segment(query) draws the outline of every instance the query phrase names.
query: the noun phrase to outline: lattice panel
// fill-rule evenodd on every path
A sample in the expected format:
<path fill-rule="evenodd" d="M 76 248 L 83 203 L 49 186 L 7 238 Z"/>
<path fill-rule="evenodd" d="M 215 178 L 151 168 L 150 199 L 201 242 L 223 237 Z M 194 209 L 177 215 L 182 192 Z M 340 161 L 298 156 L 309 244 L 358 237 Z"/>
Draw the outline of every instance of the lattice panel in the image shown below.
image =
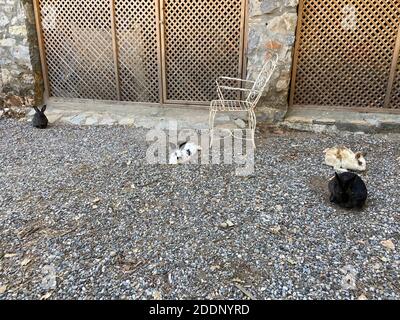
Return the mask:
<path fill-rule="evenodd" d="M 41 14 L 42 26 L 48 69 L 51 96 L 73 98 L 83 98 L 114 100 L 117 98 L 114 68 L 111 27 L 111 8 L 109 0 L 76 0 L 72 1 L 46 0 L 38 0 Z"/>
<path fill-rule="evenodd" d="M 368 107 L 383 108 L 397 32 L 397 27 L 400 22 L 400 2 L 385 0 L 339 0 L 335 1 L 319 0 L 304 0 L 304 8 L 300 33 L 300 43 L 294 100 L 295 105 L 317 105 L 355 107 Z"/>
<path fill-rule="evenodd" d="M 159 72 L 158 59 L 157 32 L 156 0 L 137 0 L 133 1 L 125 0 L 115 0 L 116 22 L 116 30 L 118 42 L 121 95 L 121 99 L 127 101 L 150 102 L 159 102 L 159 80 L 158 76 Z"/>
<path fill-rule="evenodd" d="M 223 75 L 233 77 L 238 77 L 240 59 L 241 18 L 242 0 L 201 1 L 197 0 L 164 0 L 165 36 L 165 73 L 167 90 L 166 95 L 169 101 L 209 101 L 217 97 L 215 81 L 216 77 Z"/>
<path fill-rule="evenodd" d="M 394 83 L 392 91 L 391 98 L 390 107 L 392 108 L 396 108 L 400 109 L 400 60 L 397 66 L 397 74 Z"/>

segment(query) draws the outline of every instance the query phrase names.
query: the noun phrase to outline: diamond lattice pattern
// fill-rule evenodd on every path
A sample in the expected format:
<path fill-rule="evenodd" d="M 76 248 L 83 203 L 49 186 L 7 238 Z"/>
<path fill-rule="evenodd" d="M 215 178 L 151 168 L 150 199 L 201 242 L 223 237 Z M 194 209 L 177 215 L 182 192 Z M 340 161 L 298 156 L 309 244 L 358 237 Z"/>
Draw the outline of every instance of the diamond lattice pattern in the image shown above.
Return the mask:
<path fill-rule="evenodd" d="M 241 77 L 239 71 L 241 28 L 241 18 L 242 0 L 201 1 L 195 0 L 164 0 L 165 24 L 165 66 L 167 89 L 166 96 L 169 101 L 210 101 L 217 98 L 215 80 L 217 76 Z"/>
<path fill-rule="evenodd" d="M 335 1 L 317 0 L 304 0 L 304 8 L 300 33 L 300 43 L 294 100 L 294 105 L 317 105 L 371 108 L 383 108 L 397 33 L 400 22 L 400 2 L 384 0 L 339 0 Z M 399 107 L 399 76 L 394 90 L 392 102 L 392 107 Z"/>
<path fill-rule="evenodd" d="M 121 92 L 121 99 L 127 101 L 155 102 L 159 102 L 159 66 L 158 57 L 156 3 L 154 0 L 143 0 L 127 1 L 116 0 L 115 4 L 116 16 L 116 28 L 118 43 L 118 52 Z"/>
<path fill-rule="evenodd" d="M 58 97 L 116 100 L 116 88 L 112 45 L 110 0 L 76 0 L 72 1 L 40 0 L 39 4 L 40 8 L 50 87 L 50 95 Z"/>

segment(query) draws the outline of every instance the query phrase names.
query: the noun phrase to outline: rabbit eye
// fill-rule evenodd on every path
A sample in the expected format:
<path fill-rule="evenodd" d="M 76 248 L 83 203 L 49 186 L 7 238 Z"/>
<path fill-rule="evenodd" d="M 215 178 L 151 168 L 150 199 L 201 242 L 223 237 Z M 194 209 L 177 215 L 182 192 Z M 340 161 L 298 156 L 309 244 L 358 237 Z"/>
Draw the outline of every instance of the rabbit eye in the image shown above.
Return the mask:
<path fill-rule="evenodd" d="M 360 161 L 358 161 L 358 165 L 360 165 L 361 167 L 362 163 L 361 161 Z"/>

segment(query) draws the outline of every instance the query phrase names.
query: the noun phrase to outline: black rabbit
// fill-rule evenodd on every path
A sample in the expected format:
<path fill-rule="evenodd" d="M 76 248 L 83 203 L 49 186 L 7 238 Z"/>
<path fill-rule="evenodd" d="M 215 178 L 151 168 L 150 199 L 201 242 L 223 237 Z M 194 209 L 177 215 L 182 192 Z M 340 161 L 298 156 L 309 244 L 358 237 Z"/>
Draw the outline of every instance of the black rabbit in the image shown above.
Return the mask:
<path fill-rule="evenodd" d="M 46 109 L 46 105 L 44 105 L 40 111 L 39 108 L 35 106 L 33 107 L 36 112 L 32 120 L 32 125 L 37 128 L 43 129 L 47 127 L 48 123 L 48 120 L 45 114 L 44 113 Z"/>
<path fill-rule="evenodd" d="M 346 172 L 338 174 L 335 171 L 335 177 L 330 180 L 328 185 L 330 193 L 330 201 L 337 204 L 342 207 L 350 209 L 353 208 L 362 208 L 367 198 L 367 189 L 365 184 L 361 178 L 357 174 L 350 172 Z"/>

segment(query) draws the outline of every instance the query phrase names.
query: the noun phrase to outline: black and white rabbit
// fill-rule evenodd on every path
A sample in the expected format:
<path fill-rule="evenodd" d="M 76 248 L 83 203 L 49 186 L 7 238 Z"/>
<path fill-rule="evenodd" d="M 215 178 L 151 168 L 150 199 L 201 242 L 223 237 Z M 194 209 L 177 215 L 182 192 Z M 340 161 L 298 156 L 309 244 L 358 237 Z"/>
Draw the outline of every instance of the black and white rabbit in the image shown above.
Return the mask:
<path fill-rule="evenodd" d="M 41 110 L 37 107 L 35 106 L 33 107 L 36 113 L 35 114 L 32 120 L 32 125 L 37 128 L 43 129 L 47 127 L 48 123 L 48 120 L 45 114 L 44 113 L 46 109 L 47 106 L 45 104 L 41 109 Z"/>
<path fill-rule="evenodd" d="M 337 204 L 342 207 L 350 209 L 353 208 L 362 208 L 366 201 L 367 197 L 367 189 L 365 184 L 361 178 L 357 174 L 350 172 L 345 172 L 338 174 L 335 171 L 335 176 L 329 181 L 328 186 L 330 193 L 330 201 Z"/>
<path fill-rule="evenodd" d="M 201 148 L 201 147 L 195 143 L 186 141 L 186 142 L 181 143 L 170 155 L 169 160 L 169 164 L 182 164 L 190 161 L 195 154 L 202 149 Z"/>

